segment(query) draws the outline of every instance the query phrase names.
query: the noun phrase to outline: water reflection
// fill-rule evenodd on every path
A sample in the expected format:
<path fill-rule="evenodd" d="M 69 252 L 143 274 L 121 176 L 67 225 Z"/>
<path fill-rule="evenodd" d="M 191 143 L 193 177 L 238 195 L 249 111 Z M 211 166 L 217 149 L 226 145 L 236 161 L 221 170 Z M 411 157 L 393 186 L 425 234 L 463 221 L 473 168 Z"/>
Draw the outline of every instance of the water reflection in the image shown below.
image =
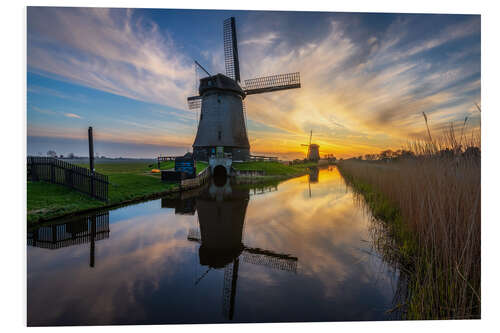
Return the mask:
<path fill-rule="evenodd" d="M 27 244 L 31 246 L 55 250 L 61 248 L 86 243 L 90 243 L 89 266 L 94 268 L 95 264 L 95 242 L 104 239 L 109 238 L 109 212 L 100 212 L 68 219 L 63 223 L 56 223 L 49 225 L 40 227 L 27 232 Z"/>
<path fill-rule="evenodd" d="M 399 274 L 386 265 L 374 252 L 370 243 L 371 216 L 354 204 L 353 196 L 335 168 L 317 170 L 308 175 L 270 186 L 236 185 L 226 181 L 170 197 L 121 208 L 101 214 L 102 223 L 90 216 L 61 221 L 29 232 L 28 241 L 28 325 L 73 325 L 195 323 L 302 321 L 365 320 L 391 319 L 384 312 L 391 308 Z M 89 256 L 95 259 L 95 267 L 89 267 Z"/>
<path fill-rule="evenodd" d="M 199 251 L 199 264 L 209 268 L 195 281 L 196 285 L 213 269 L 224 268 L 223 303 L 223 314 L 228 320 L 233 320 L 234 314 L 236 291 L 240 261 L 240 257 L 247 263 L 267 266 L 274 269 L 296 272 L 298 258 L 282 253 L 278 253 L 268 250 L 246 246 L 242 242 L 246 211 L 250 196 L 250 188 L 232 188 L 229 178 L 225 183 L 212 183 L 207 190 L 196 197 L 184 198 L 181 202 L 182 207 L 188 207 L 198 211 L 199 229 L 190 229 L 187 239 L 200 244 Z M 179 203 L 179 198 L 171 200 L 166 199 L 162 200 L 162 206 L 175 206 L 177 215 Z M 253 195 L 267 193 L 266 187 L 260 187 L 258 191 L 254 187 Z M 269 187 L 269 191 L 277 190 L 277 185 Z"/>

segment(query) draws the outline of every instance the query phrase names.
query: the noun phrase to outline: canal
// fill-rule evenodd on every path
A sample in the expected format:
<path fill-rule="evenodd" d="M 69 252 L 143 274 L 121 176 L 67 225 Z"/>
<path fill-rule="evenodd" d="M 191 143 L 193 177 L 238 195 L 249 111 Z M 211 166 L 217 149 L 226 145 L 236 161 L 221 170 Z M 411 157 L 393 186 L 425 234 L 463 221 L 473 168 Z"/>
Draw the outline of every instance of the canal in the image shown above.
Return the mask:
<path fill-rule="evenodd" d="M 27 318 L 29 326 L 50 325 L 162 324 L 175 323 L 276 322 L 386 320 L 396 318 L 387 311 L 393 307 L 400 272 L 383 261 L 373 246 L 374 220 L 360 198 L 356 198 L 334 166 L 270 186 L 232 184 L 228 181 L 210 185 L 198 190 L 89 215 L 73 217 L 28 230 L 27 266 Z"/>

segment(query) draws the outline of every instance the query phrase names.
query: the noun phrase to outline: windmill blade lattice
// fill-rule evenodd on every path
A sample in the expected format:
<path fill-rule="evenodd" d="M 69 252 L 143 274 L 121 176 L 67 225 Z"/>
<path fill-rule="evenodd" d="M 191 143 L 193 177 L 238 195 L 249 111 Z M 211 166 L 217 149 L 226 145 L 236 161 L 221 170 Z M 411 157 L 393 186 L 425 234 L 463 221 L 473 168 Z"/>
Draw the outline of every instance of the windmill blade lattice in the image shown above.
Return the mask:
<path fill-rule="evenodd" d="M 293 73 L 281 74 L 263 77 L 245 80 L 245 85 L 244 90 L 246 95 L 256 94 L 281 90 L 297 88 L 301 88 L 300 79 L 300 73 L 298 72 Z"/>
<path fill-rule="evenodd" d="M 200 96 L 192 96 L 187 98 L 188 107 L 190 110 L 197 109 L 201 108 L 202 97 Z"/>
<path fill-rule="evenodd" d="M 223 24 L 224 51 L 225 61 L 226 75 L 236 81 L 240 83 L 240 76 L 239 61 L 237 45 L 236 29 L 235 25 L 235 21 L 234 16 L 225 20 Z"/>
<path fill-rule="evenodd" d="M 275 269 L 296 273 L 297 269 L 298 258 L 287 255 L 280 254 L 274 253 L 270 251 L 263 250 L 256 248 L 245 248 L 242 254 L 243 261 L 252 264 L 261 265 Z"/>

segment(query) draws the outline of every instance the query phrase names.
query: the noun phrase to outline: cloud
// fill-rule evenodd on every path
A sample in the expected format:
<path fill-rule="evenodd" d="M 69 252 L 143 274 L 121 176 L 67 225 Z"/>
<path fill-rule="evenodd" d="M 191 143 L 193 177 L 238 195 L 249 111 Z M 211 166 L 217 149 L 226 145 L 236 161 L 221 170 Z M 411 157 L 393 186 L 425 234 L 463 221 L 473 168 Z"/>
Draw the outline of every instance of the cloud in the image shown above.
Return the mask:
<path fill-rule="evenodd" d="M 301 71 L 302 88 L 266 94 L 249 96 L 246 101 L 252 151 L 297 157 L 303 154 L 300 144 L 307 140 L 308 132 L 314 130 L 313 140 L 321 146 L 322 153 L 335 153 L 342 157 L 352 154 L 377 152 L 382 149 L 399 147 L 411 137 L 423 137 L 426 128 L 420 114 L 424 111 L 429 115 L 432 130 L 440 130 L 448 122 L 463 121 L 464 113 L 476 102 L 480 103 L 480 18 L 476 16 L 455 16 L 415 15 L 397 15 L 382 29 L 375 29 L 354 14 L 347 18 L 341 15 L 325 14 L 326 20 L 317 20 L 309 30 L 288 25 L 295 20 L 287 19 L 285 14 L 268 14 L 259 23 L 239 30 L 241 72 L 244 79 L 282 73 Z M 186 109 L 185 97 L 192 94 L 194 72 L 190 58 L 171 37 L 156 24 L 130 10 L 94 8 L 28 8 L 28 66 L 31 71 L 142 101 Z M 127 132 L 150 142 L 160 142 L 158 123 L 147 129 L 148 124 L 142 123 Z M 222 44 L 206 51 L 201 54 L 211 68 L 223 68 Z M 175 116 L 187 123 L 194 113 L 183 111 Z M 180 140 L 190 145 L 191 137 L 182 134 Z M 109 129 L 110 135 L 120 136 L 120 132 Z M 179 133 L 177 121 L 171 133 Z M 281 31 L 276 27 L 286 27 Z"/>
<path fill-rule="evenodd" d="M 32 109 L 41 114 L 50 115 L 57 115 L 58 113 L 52 110 L 46 109 L 42 109 L 38 107 L 34 106 L 33 105 Z"/>
<path fill-rule="evenodd" d="M 469 94 L 481 90 L 476 77 L 481 74 L 478 62 L 460 62 L 460 57 L 437 64 L 433 59 L 417 55 L 477 33 L 479 28 L 478 21 L 474 19 L 450 26 L 438 33 L 409 45 L 405 40 L 409 29 L 415 28 L 398 20 L 378 38 L 367 38 L 364 43 L 351 36 L 345 26 L 332 19 L 328 33 L 323 38 L 307 44 L 297 46 L 291 41 L 278 40 L 272 45 L 254 45 L 250 48 L 242 47 L 241 56 L 250 72 L 249 76 L 258 76 L 258 72 L 266 74 L 301 71 L 301 89 L 251 96 L 247 99 L 247 114 L 250 119 L 283 130 L 287 133 L 279 135 L 281 141 L 288 141 L 282 146 L 299 146 L 311 128 L 315 133 L 314 137 L 323 148 L 330 149 L 335 141 L 340 144 L 342 153 L 349 151 L 374 152 L 390 145 L 397 147 L 406 142 L 411 134 L 422 133 L 425 125 L 421 118 L 421 111 L 429 113 L 436 129 L 443 128 L 443 121 L 463 120 L 462 114 L 476 101 L 480 101 L 480 94 Z M 275 147 L 266 140 L 255 140 L 252 144 L 253 150 L 270 151 Z M 449 103 L 458 105 L 456 117 L 439 119 L 440 110 L 449 110 Z M 276 143 L 280 140 L 276 138 L 272 142 Z"/>
<path fill-rule="evenodd" d="M 81 119 L 82 117 L 76 114 L 72 113 L 64 113 L 65 116 L 70 118 L 74 118 Z"/>
<path fill-rule="evenodd" d="M 256 38 L 251 38 L 244 40 L 238 44 L 241 46 L 242 45 L 256 44 L 259 45 L 265 45 L 273 43 L 279 37 L 275 32 L 271 32 Z"/>
<path fill-rule="evenodd" d="M 29 93 L 43 95 L 47 95 L 55 97 L 62 99 L 70 100 L 85 103 L 89 102 L 88 101 L 82 94 L 77 94 L 69 95 L 62 92 L 58 90 L 40 86 L 36 85 L 29 85 L 27 91 Z"/>
<path fill-rule="evenodd" d="M 136 18 L 132 10 L 97 8 L 51 8 L 29 7 L 28 12 L 28 66 L 31 71 L 112 93 L 143 101 L 167 105 L 182 109 L 186 108 L 185 99 L 191 89 L 193 77 L 193 67 L 190 59 L 179 51 L 172 39 L 160 32 L 157 24 L 140 17 Z"/>
<path fill-rule="evenodd" d="M 48 109 L 43 109 L 36 106 L 32 106 L 31 109 L 32 109 L 38 113 L 51 116 L 62 115 L 69 118 L 83 119 L 84 118 L 74 113 L 68 113 L 56 111 Z"/>

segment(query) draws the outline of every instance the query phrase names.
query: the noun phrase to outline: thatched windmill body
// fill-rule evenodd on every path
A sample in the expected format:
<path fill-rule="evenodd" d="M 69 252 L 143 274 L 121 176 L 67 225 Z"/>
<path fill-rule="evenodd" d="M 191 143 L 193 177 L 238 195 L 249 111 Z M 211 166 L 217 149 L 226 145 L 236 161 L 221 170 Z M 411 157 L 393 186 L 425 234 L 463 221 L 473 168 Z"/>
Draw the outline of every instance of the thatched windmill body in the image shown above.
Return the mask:
<path fill-rule="evenodd" d="M 244 99 L 249 95 L 295 88 L 300 88 L 300 72 L 276 75 L 244 80 L 244 85 L 241 85 L 235 19 L 232 17 L 225 20 L 223 25 L 225 65 L 226 75 L 220 74 L 212 75 L 197 62 L 195 62 L 207 76 L 200 79 L 198 96 L 192 96 L 187 99 L 189 109 L 201 108 L 197 132 L 193 147 L 193 153 L 196 160 L 208 160 L 210 156 L 215 155 L 218 147 L 233 160 L 247 160 L 250 153 L 250 148 L 245 121 L 245 112 Z"/>

